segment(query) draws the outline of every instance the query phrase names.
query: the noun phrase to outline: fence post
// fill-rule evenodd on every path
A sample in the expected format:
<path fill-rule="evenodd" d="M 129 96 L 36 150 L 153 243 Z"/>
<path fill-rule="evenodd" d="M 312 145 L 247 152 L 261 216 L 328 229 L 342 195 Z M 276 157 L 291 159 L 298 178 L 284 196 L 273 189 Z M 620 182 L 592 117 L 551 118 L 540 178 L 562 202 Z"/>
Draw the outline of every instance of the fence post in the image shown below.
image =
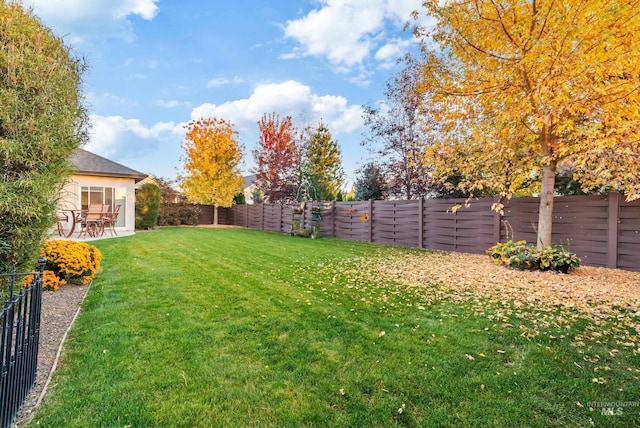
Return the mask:
<path fill-rule="evenodd" d="M 373 242 L 373 223 L 374 219 L 373 214 L 373 199 L 369 199 L 368 204 L 369 215 L 368 230 L 369 238 L 369 242 Z"/>
<path fill-rule="evenodd" d="M 418 214 L 419 218 L 418 219 L 418 248 L 424 248 L 424 203 L 425 199 L 421 197 L 420 199 L 419 197 Z"/>
<path fill-rule="evenodd" d="M 501 225 L 502 217 L 499 211 L 494 211 L 494 217 L 493 228 L 494 244 L 496 244 L 500 242 L 501 238 Z M 501 197 L 497 196 L 498 197 L 494 197 L 494 205 L 500 203 L 501 199 Z"/>
<path fill-rule="evenodd" d="M 607 268 L 617 268 L 618 250 L 618 232 L 619 216 L 620 194 L 621 193 L 614 191 L 608 193 L 608 214 L 607 237 Z"/>
<path fill-rule="evenodd" d="M 246 224 L 242 225 L 246 228 L 250 227 L 249 226 L 249 207 L 246 203 L 245 205 L 245 209 L 244 222 Z"/>
<path fill-rule="evenodd" d="M 336 235 L 336 201 L 331 201 L 331 236 L 335 237 Z"/>

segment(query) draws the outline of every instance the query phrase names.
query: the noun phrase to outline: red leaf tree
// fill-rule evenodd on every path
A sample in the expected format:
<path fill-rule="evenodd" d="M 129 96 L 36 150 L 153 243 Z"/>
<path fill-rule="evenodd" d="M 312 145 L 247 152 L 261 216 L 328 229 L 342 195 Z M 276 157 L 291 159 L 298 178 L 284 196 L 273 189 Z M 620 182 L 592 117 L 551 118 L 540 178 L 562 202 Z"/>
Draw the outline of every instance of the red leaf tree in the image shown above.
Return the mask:
<path fill-rule="evenodd" d="M 277 113 L 265 114 L 258 123 L 260 133 L 258 149 L 252 151 L 257 166 L 252 170 L 256 175 L 256 185 L 262 194 L 263 199 L 269 203 L 295 201 L 297 188 L 298 151 L 295 138 L 296 132 L 293 126 L 291 117 L 287 116 L 282 119 Z"/>

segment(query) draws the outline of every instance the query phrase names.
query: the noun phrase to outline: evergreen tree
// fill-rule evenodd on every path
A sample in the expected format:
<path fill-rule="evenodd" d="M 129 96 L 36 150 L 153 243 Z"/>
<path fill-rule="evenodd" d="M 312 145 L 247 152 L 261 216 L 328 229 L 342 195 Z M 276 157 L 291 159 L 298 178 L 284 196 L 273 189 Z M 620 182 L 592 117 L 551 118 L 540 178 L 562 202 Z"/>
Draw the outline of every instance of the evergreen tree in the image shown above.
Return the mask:
<path fill-rule="evenodd" d="M 355 199 L 360 201 L 372 199 L 377 200 L 387 199 L 387 184 L 381 167 L 374 162 L 369 162 L 360 169 L 356 171 L 357 177 L 355 185 Z"/>
<path fill-rule="evenodd" d="M 149 229 L 158 225 L 158 221 L 160 209 L 161 195 L 162 192 L 160 186 L 150 183 L 145 183 L 138 191 L 136 197 L 136 214 L 135 223 L 136 229 Z"/>
<path fill-rule="evenodd" d="M 306 148 L 306 163 L 305 167 L 306 177 L 308 181 L 309 187 L 315 190 L 315 199 L 322 200 L 334 200 L 343 183 L 343 170 L 341 166 L 341 152 L 337 143 L 333 140 L 330 132 L 324 123 L 320 122 L 318 126 L 311 135 Z"/>

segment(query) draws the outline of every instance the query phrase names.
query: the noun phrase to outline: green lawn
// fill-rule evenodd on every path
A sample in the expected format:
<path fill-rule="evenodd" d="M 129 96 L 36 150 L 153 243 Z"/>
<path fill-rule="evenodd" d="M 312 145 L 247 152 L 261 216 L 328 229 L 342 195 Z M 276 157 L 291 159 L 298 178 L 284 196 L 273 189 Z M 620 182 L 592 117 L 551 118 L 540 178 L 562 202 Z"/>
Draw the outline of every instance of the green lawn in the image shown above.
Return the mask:
<path fill-rule="evenodd" d="M 433 253 L 330 239 L 311 240 L 272 233 L 238 229 L 170 228 L 159 231 L 94 242 L 103 253 L 103 270 L 96 277 L 66 343 L 59 368 L 31 427 L 141 427 L 304 426 L 331 427 L 448 426 L 452 427 L 579 426 L 631 426 L 640 423 L 640 409 L 630 403 L 640 401 L 637 348 L 622 346 L 605 334 L 587 350 L 573 345 L 576 337 L 594 328 L 593 322 L 582 318 L 566 325 L 536 325 L 537 336 L 522 334 L 536 322 L 535 306 L 517 307 L 522 313 L 520 328 L 505 328 L 501 321 L 472 312 L 469 305 L 442 298 L 421 306 L 409 303 L 398 281 L 367 275 L 366 266 L 404 257 L 430 258 Z M 491 303 L 480 298 L 474 302 L 488 312 Z M 622 402 L 625 407 L 601 405 L 606 401 Z M 447 286 L 433 283 L 434 291 Z"/>

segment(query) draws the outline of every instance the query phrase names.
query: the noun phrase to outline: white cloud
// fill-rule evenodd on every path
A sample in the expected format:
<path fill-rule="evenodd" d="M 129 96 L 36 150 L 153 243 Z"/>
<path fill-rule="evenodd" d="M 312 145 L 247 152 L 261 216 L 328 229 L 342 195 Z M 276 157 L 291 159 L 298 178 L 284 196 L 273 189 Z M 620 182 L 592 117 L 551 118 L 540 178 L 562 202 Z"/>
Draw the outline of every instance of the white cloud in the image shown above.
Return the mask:
<path fill-rule="evenodd" d="M 298 56 L 324 56 L 336 67 L 336 71 L 341 72 L 349 71 L 352 67 L 366 61 L 375 50 L 379 51 L 386 38 L 385 29 L 388 24 L 402 27 L 404 23 L 411 20 L 410 13 L 421 8 L 421 0 L 319 0 L 323 8 L 313 10 L 300 19 L 289 21 L 284 26 L 285 35 L 297 41 L 299 46 L 291 52 L 281 56 L 286 59 Z"/>
<path fill-rule="evenodd" d="M 207 87 L 207 88 L 218 87 L 227 85 L 232 84 L 237 84 L 242 83 L 245 81 L 243 79 L 237 76 L 231 80 L 224 78 L 221 77 L 212 79 L 208 82 Z"/>
<path fill-rule="evenodd" d="M 301 115 L 306 122 L 313 124 L 322 119 L 329 127 L 331 134 L 350 133 L 363 126 L 362 119 L 362 108 L 358 105 L 349 105 L 347 99 L 341 96 L 327 95 L 319 95 L 312 93 L 311 88 L 296 81 L 289 80 L 284 82 L 258 85 L 248 98 L 231 101 L 218 105 L 207 103 L 201 105 L 193 109 L 191 115 L 192 119 L 197 119 L 203 117 L 219 117 L 230 121 L 236 125 L 237 129 L 252 133 L 257 131 L 257 122 L 264 113 L 276 112 L 282 116 L 290 115 L 297 121 Z"/>
<path fill-rule="evenodd" d="M 137 15 L 143 19 L 152 20 L 159 11 L 157 4 L 160 0 L 89 0 L 22 0 L 24 5 L 28 7 L 32 6 L 35 12 L 47 26 L 54 28 L 58 34 L 66 37 L 71 43 L 78 44 L 85 43 L 88 39 L 97 38 L 119 38 L 131 41 L 134 37 L 131 21 L 127 18 L 132 15 Z"/>
<path fill-rule="evenodd" d="M 176 100 L 157 100 L 156 103 L 156 105 L 167 108 L 174 108 L 180 105 L 180 102 Z"/>
<path fill-rule="evenodd" d="M 167 108 L 186 107 L 187 107 L 193 104 L 192 103 L 187 101 L 169 100 L 164 100 L 160 99 L 155 101 L 155 104 L 161 107 Z"/>
<path fill-rule="evenodd" d="M 404 25 L 407 21 L 413 22 L 413 18 L 411 16 L 412 12 L 418 10 L 424 10 L 422 7 L 422 0 L 388 0 L 386 3 L 387 12 L 389 17 L 395 21 L 399 25 Z"/>
<path fill-rule="evenodd" d="M 407 51 L 411 41 L 406 39 L 393 39 L 388 41 L 385 45 L 379 48 L 376 52 L 374 56 L 375 59 L 381 62 L 380 68 L 389 68 L 393 67 L 398 59 L 404 55 Z"/>
<path fill-rule="evenodd" d="M 147 126 L 137 119 L 126 119 L 121 116 L 112 116 L 90 115 L 92 126 L 90 140 L 85 148 L 97 154 L 108 157 L 116 157 L 128 154 L 133 156 L 143 154 L 157 145 L 157 141 L 172 134 L 177 126 L 172 122 L 159 122 L 151 126 Z"/>

